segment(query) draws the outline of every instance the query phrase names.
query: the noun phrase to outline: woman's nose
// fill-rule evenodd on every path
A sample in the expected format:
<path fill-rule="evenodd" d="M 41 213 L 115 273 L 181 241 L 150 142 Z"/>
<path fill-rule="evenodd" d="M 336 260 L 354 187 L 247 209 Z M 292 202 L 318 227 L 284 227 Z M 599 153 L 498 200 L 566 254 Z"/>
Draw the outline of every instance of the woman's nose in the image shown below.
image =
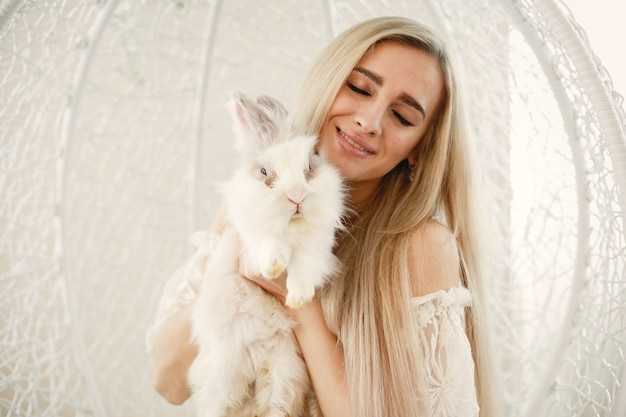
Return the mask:
<path fill-rule="evenodd" d="M 373 135 L 380 135 L 382 131 L 382 127 L 384 112 L 382 107 L 373 102 L 365 104 L 361 104 L 355 117 L 356 122 L 365 133 Z"/>

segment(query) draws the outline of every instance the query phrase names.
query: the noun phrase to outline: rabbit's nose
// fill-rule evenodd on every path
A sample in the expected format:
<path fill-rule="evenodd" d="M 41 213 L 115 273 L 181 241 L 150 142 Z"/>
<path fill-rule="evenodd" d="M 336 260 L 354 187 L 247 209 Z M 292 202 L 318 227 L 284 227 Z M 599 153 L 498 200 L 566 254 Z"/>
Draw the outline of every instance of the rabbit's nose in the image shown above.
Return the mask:
<path fill-rule="evenodd" d="M 302 204 L 302 203 L 305 199 L 307 195 L 307 189 L 303 187 L 293 187 L 286 195 L 289 201 L 293 203 L 294 204 Z"/>
<path fill-rule="evenodd" d="M 291 199 L 293 198 L 288 197 L 288 199 L 291 203 L 295 205 L 295 213 L 293 214 L 300 214 L 301 212 L 301 205 L 304 199 L 304 198 L 297 200 Z"/>

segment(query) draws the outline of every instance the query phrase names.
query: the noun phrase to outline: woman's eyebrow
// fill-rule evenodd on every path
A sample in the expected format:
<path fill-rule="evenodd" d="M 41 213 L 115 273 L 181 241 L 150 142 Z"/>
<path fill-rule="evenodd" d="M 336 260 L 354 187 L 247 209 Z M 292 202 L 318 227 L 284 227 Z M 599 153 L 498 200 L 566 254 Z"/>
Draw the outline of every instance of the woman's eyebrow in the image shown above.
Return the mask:
<path fill-rule="evenodd" d="M 426 114 L 424 108 L 419 102 L 409 95 L 405 93 L 402 93 L 399 98 L 402 102 L 415 109 L 422 114 L 423 118 L 426 118 Z M 365 68 L 361 67 L 355 67 L 354 70 L 366 76 L 376 84 L 379 86 L 383 86 L 383 77 Z"/>
<path fill-rule="evenodd" d="M 369 78 L 376 84 L 380 86 L 383 84 L 383 78 L 379 75 L 367 69 L 360 67 L 355 67 L 354 70 L 364 75 Z"/>
<path fill-rule="evenodd" d="M 421 113 L 423 118 L 425 119 L 426 118 L 426 114 L 424 109 L 422 105 L 412 97 L 409 95 L 405 93 L 404 93 L 400 95 L 399 99 L 404 103 L 414 108 L 419 112 Z"/>

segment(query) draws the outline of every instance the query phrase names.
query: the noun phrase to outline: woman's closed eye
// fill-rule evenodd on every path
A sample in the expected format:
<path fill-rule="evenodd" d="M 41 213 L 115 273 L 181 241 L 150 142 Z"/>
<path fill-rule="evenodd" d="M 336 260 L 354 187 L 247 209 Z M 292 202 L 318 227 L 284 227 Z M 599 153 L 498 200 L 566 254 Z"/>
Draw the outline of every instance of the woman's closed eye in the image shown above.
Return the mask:
<path fill-rule="evenodd" d="M 414 126 L 414 124 L 405 118 L 398 112 L 394 110 L 392 111 L 394 115 L 399 121 L 403 126 Z"/>
<path fill-rule="evenodd" d="M 367 91 L 358 87 L 355 85 L 351 83 L 347 83 L 347 85 L 350 89 L 358 94 L 364 95 L 367 96 L 371 96 L 371 94 Z"/>

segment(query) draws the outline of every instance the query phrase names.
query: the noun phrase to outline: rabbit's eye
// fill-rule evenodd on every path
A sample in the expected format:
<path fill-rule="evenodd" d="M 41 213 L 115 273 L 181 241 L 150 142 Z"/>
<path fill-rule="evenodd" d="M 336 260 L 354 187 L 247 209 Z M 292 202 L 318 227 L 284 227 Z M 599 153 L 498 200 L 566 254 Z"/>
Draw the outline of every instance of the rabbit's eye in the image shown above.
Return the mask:
<path fill-rule="evenodd" d="M 258 171 L 261 175 L 260 179 L 264 182 L 267 187 L 273 188 L 274 184 L 275 183 L 277 178 L 276 173 L 271 171 L 268 173 L 267 169 L 265 167 L 261 167 L 257 169 L 260 171 Z"/>

